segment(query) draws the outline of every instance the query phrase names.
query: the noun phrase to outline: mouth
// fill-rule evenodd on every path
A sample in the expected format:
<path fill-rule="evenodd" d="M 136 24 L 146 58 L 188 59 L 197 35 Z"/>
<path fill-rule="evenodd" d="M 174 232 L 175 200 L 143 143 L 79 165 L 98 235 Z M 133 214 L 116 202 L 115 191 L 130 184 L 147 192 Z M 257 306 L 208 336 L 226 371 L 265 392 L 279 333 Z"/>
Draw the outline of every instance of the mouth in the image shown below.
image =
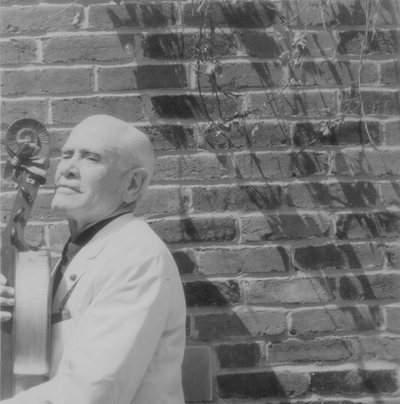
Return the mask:
<path fill-rule="evenodd" d="M 78 192 L 79 194 L 79 189 L 69 186 L 65 185 L 57 185 L 56 187 L 56 191 L 61 190 L 65 192 L 65 190 L 73 191 L 74 192 Z"/>

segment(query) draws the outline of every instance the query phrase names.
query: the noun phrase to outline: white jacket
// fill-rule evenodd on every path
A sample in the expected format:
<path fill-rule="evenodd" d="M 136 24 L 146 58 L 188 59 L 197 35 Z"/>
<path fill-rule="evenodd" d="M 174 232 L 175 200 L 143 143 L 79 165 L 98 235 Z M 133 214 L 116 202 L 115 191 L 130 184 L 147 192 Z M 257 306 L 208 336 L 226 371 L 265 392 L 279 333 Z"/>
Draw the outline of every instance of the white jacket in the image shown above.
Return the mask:
<path fill-rule="evenodd" d="M 165 245 L 144 221 L 135 219 L 131 213 L 119 217 L 105 227 L 77 254 L 68 267 L 53 302 L 53 313 L 57 310 L 67 291 L 77 283 L 66 305 L 72 317 L 52 326 L 50 381 L 30 389 L 2 403 L 18 404 L 184 404 L 181 382 L 181 365 L 184 352 L 186 309 L 182 286 L 176 264 Z"/>

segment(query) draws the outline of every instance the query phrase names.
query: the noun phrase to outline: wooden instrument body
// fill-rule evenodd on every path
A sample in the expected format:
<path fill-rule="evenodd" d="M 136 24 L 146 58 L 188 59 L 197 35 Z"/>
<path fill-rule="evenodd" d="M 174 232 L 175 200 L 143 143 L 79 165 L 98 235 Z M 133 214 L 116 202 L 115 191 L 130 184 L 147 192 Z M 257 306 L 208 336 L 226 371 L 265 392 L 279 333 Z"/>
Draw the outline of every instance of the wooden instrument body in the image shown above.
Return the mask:
<path fill-rule="evenodd" d="M 44 183 L 44 178 L 29 171 L 30 170 L 23 166 L 14 170 L 13 182 L 18 191 L 7 225 L 1 235 L 2 240 L 1 253 L 1 273 L 6 277 L 8 285 L 15 288 L 15 306 L 8 308 L 2 306 L 1 311 L 10 310 L 13 315 L 12 320 L 2 323 L 0 338 L 1 351 L 0 364 L 0 400 L 9 398 L 20 391 L 44 381 L 49 372 L 48 365 L 49 348 L 51 279 L 50 258 L 48 251 L 32 251 L 24 240 L 24 231 L 40 185 Z"/>

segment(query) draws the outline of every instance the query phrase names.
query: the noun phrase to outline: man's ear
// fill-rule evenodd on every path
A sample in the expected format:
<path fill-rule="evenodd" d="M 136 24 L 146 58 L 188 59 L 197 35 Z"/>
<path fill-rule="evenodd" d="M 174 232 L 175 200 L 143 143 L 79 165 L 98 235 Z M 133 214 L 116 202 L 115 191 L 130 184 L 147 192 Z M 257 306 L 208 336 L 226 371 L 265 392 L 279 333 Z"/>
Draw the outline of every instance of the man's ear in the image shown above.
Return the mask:
<path fill-rule="evenodd" d="M 123 201 L 129 204 L 134 202 L 138 200 L 142 195 L 145 190 L 144 185 L 148 176 L 148 173 L 146 169 L 140 167 L 138 168 L 133 168 L 128 171 L 127 185 L 124 191 L 123 196 Z"/>

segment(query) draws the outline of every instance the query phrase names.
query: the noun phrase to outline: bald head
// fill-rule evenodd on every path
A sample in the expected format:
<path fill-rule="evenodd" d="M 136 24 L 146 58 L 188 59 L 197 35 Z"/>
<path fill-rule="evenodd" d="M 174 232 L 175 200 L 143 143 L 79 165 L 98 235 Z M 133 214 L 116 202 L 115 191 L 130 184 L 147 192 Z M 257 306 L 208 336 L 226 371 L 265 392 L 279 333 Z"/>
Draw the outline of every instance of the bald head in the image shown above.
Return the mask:
<path fill-rule="evenodd" d="M 147 171 L 148 175 L 144 185 L 142 196 L 147 189 L 153 174 L 154 158 L 153 148 L 149 139 L 143 132 L 121 120 L 111 116 L 105 115 L 94 115 L 87 118 L 75 127 L 70 136 L 76 134 L 81 136 L 88 131 L 92 132 L 95 130 L 100 138 L 105 140 L 110 143 L 110 146 L 117 148 L 121 157 L 118 162 L 119 166 L 123 169 L 127 169 L 141 167 Z"/>

